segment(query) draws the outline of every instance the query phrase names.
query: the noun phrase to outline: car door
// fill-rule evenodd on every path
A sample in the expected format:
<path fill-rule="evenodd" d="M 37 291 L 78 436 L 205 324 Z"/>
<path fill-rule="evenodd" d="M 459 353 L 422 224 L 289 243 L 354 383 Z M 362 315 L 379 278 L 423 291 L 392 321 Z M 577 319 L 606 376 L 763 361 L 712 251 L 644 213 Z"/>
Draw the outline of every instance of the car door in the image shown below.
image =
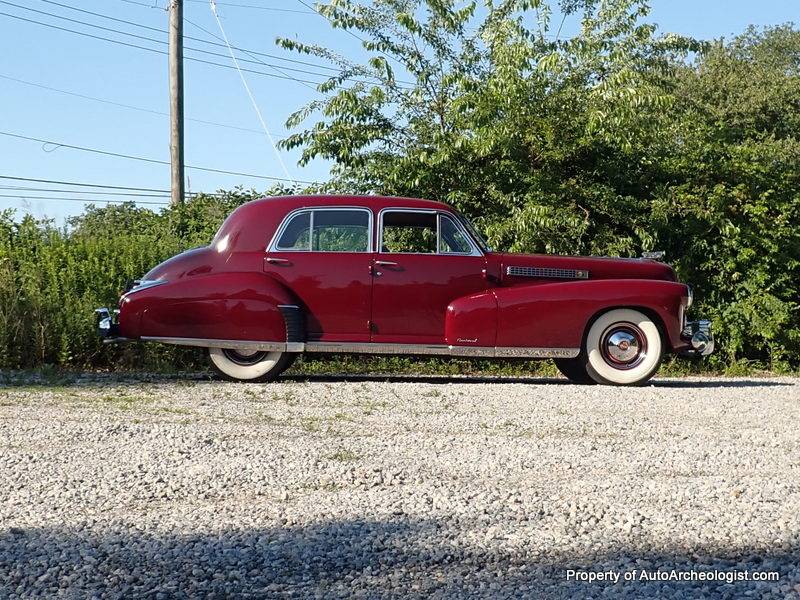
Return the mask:
<path fill-rule="evenodd" d="M 289 214 L 281 225 L 268 249 L 264 262 L 264 270 L 290 288 L 304 307 L 306 335 L 307 340 L 369 342 L 372 246 L 372 210 L 360 207 L 323 207 L 301 209 Z"/>
<path fill-rule="evenodd" d="M 378 245 L 373 264 L 372 319 L 372 341 L 379 343 L 444 344 L 446 307 L 453 299 L 487 289 L 485 277 L 486 259 L 452 216 L 435 210 L 392 208 L 382 210 L 379 217 Z"/>

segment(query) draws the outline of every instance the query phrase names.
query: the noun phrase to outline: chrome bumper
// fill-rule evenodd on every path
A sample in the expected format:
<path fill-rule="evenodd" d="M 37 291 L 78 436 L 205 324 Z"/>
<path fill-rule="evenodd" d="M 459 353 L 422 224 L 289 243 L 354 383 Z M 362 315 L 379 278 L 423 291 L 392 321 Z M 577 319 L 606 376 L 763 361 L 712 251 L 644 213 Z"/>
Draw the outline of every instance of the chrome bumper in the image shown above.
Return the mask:
<path fill-rule="evenodd" d="M 107 342 L 123 341 L 124 339 L 119 336 L 119 329 L 118 318 L 119 310 L 113 310 L 103 307 L 95 310 L 96 320 L 96 327 L 97 335 Z"/>
<path fill-rule="evenodd" d="M 713 352 L 715 346 L 710 320 L 699 320 L 695 321 L 687 322 L 680 337 L 691 344 L 692 347 L 682 352 L 683 355 L 692 356 L 707 356 Z"/>

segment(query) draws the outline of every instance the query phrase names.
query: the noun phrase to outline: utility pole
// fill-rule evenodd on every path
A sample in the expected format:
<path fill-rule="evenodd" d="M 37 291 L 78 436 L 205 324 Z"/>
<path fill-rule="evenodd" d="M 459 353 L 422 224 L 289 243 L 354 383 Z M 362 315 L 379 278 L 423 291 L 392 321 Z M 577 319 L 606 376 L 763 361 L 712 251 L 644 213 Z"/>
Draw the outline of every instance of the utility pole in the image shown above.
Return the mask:
<path fill-rule="evenodd" d="M 183 71 L 183 0 L 170 0 L 169 9 L 169 77 L 170 99 L 170 131 L 171 183 L 171 205 L 176 206 L 182 204 L 184 199 L 184 97 Z"/>

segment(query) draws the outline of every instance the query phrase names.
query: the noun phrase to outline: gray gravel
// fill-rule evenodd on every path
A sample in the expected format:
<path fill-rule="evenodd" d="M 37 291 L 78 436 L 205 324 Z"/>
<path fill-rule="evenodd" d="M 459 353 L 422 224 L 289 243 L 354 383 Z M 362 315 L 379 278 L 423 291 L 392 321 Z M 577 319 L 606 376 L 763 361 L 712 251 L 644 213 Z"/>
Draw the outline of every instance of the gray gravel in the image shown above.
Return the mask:
<path fill-rule="evenodd" d="M 320 378 L 254 385 L 167 379 L 129 381 L 88 376 L 66 386 L 0 386 L 0 597 L 377 597 L 538 597 L 542 598 L 657 597 L 800 598 L 800 379 L 665 379 L 640 389 L 568 385 L 563 380 L 353 379 Z M 646 581 L 640 573 L 670 575 L 680 577 L 777 571 L 778 581 Z M 618 574 L 621 581 L 583 582 L 568 576 L 569 571 Z"/>

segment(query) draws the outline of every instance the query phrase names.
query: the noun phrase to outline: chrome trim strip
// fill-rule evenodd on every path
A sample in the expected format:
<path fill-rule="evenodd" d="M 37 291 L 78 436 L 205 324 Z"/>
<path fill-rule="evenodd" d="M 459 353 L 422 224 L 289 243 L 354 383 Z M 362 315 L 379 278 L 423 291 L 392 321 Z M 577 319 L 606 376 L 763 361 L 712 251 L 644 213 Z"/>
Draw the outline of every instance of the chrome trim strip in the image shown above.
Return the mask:
<path fill-rule="evenodd" d="M 321 252 L 343 254 L 369 254 L 373 252 L 374 217 L 372 209 L 362 206 L 306 206 L 295 209 L 287 213 L 273 235 L 265 250 L 266 253 L 303 252 Z M 310 248 L 302 250 L 298 249 L 278 249 L 277 244 L 284 231 L 293 217 L 303 212 L 307 212 L 311 213 L 309 222 L 310 232 L 310 244 L 312 243 L 313 237 L 313 211 L 330 211 L 332 210 L 352 210 L 363 211 L 368 214 L 368 249 L 364 251 L 343 252 L 312 250 Z"/>
<path fill-rule="evenodd" d="M 211 347 L 231 349 L 290 352 L 331 353 L 433 355 L 474 357 L 539 358 L 576 358 L 580 352 L 579 348 L 498 347 L 455 346 L 428 344 L 319 342 L 284 342 L 190 338 L 142 336 L 141 340 L 184 346 Z"/>
<path fill-rule="evenodd" d="M 377 343 L 311 342 L 305 342 L 305 348 L 306 352 L 329 352 L 379 354 L 413 354 L 448 355 L 450 351 L 449 347 L 445 345 L 407 344 Z"/>
<path fill-rule="evenodd" d="M 514 347 L 496 347 L 495 357 L 541 358 L 576 358 L 580 353 L 580 348 L 556 348 Z"/>
<path fill-rule="evenodd" d="M 573 358 L 579 356 L 580 348 L 548 348 L 526 347 L 489 347 L 413 344 L 373 343 L 305 342 L 305 352 L 331 352 L 381 354 L 405 354 L 488 357 L 567 358 Z"/>
<path fill-rule="evenodd" d="M 278 351 L 284 352 L 289 351 L 286 342 L 231 340 L 192 338 L 142 336 L 141 341 L 151 341 L 174 345 L 219 348 L 245 350 Z"/>
<path fill-rule="evenodd" d="M 530 277 L 541 278 L 576 279 L 589 279 L 589 273 L 587 270 L 565 269 L 538 267 L 506 266 L 506 274 L 510 276 Z"/>

